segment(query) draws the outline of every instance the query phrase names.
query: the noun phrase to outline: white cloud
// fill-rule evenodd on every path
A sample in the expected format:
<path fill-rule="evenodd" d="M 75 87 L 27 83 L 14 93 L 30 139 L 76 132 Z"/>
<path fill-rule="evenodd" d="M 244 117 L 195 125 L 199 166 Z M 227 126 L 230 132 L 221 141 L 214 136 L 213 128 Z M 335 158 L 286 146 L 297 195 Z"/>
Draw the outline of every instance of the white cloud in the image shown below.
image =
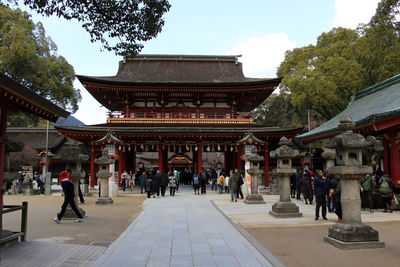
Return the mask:
<path fill-rule="evenodd" d="M 371 18 L 375 13 L 378 4 L 381 0 L 336 0 L 335 7 L 335 14 L 334 27 L 342 27 L 351 28 L 355 29 L 360 23 L 368 23 Z"/>
<path fill-rule="evenodd" d="M 262 37 L 256 37 L 249 40 L 240 44 L 237 47 L 225 52 L 227 54 L 236 55 L 240 54 L 243 56 L 239 59 L 243 64 L 243 71 L 246 77 L 254 77 L 269 78 L 276 77 L 276 72 L 277 68 L 284 59 L 284 53 L 288 50 L 290 50 L 296 47 L 296 43 L 288 39 L 287 35 L 283 33 L 277 34 L 268 34 Z"/>

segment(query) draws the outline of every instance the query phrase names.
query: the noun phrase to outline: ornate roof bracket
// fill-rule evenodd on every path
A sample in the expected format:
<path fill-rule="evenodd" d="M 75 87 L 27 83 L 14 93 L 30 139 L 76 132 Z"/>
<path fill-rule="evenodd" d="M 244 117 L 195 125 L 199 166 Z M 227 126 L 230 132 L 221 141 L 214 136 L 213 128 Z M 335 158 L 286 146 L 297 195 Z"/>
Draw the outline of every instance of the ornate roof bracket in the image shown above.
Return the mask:
<path fill-rule="evenodd" d="M 250 130 L 242 139 L 234 143 L 234 145 L 247 144 L 263 145 L 267 143 L 267 142 L 261 140 L 254 136 L 254 135 Z"/>
<path fill-rule="evenodd" d="M 111 143 L 119 145 L 126 145 L 126 143 L 122 140 L 121 140 L 115 136 L 115 134 L 110 130 L 109 129 L 107 133 L 105 136 L 98 140 L 94 141 L 94 144 L 98 145 L 109 144 Z"/>

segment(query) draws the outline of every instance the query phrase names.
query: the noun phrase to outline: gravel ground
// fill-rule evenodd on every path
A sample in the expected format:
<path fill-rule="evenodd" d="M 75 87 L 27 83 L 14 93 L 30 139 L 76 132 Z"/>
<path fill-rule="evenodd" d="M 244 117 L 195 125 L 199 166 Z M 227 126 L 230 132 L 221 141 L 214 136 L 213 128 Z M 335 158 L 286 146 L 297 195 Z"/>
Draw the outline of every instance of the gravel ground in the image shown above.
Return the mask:
<path fill-rule="evenodd" d="M 37 240 L 61 242 L 66 243 L 88 245 L 94 242 L 105 243 L 113 242 L 127 227 L 143 209 L 142 204 L 145 198 L 143 195 L 124 195 L 113 198 L 115 204 L 106 206 L 98 205 L 94 205 L 98 197 L 93 196 L 85 198 L 85 204 L 79 206 L 86 211 L 87 217 L 83 223 L 77 223 L 73 220 L 64 220 L 59 224 L 52 222 L 51 218 L 56 216 L 60 209 L 63 199 L 60 195 L 45 196 L 35 195 L 31 196 L 17 195 L 4 195 L 4 201 L 5 205 L 19 205 L 24 201 L 28 201 L 28 221 L 27 240 Z M 3 229 L 18 231 L 20 228 L 21 211 L 9 213 L 3 215 Z"/>

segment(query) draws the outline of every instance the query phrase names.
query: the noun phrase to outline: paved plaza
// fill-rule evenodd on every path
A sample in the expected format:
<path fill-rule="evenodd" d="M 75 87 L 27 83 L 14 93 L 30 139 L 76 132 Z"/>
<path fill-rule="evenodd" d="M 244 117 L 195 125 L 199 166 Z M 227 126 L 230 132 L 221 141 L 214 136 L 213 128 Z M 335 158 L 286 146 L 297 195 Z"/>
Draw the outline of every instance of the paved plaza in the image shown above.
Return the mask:
<path fill-rule="evenodd" d="M 207 197 L 202 195 L 194 195 L 192 190 L 185 189 L 178 192 L 175 197 L 168 196 L 164 198 L 149 199 L 145 202 L 146 208 L 127 229 L 95 262 L 94 266 L 174 266 L 274 266 L 282 264 L 271 254 L 264 256 L 267 252 L 259 252 L 254 245 L 239 232 L 222 213 L 221 214 Z"/>
<path fill-rule="evenodd" d="M 247 205 L 241 199 L 234 203 L 230 201 L 230 195 L 207 191 L 207 195 L 195 195 L 191 186 L 186 186 L 179 191 L 175 197 L 170 196 L 147 199 L 142 203 L 142 196 L 136 187 L 134 191 L 119 192 L 120 196 L 112 206 L 94 206 L 95 198 L 87 198 L 87 203 L 83 207 L 88 210 L 89 216 L 83 224 L 76 224 L 71 220 L 56 225 L 49 219 L 60 207 L 54 203 L 62 200 L 57 196 L 31 196 L 29 212 L 31 223 L 28 227 L 28 240 L 0 253 L 1 261 L 0 266 L 176 266 L 283 266 L 282 261 L 289 266 L 318 266 L 322 262 L 327 266 L 347 265 L 358 266 L 375 266 L 398 265 L 399 238 L 397 225 L 400 220 L 400 212 L 384 213 L 379 209 L 374 213 L 362 211 L 362 219 L 380 232 L 380 239 L 386 242 L 386 248 L 373 250 L 343 251 L 331 246 L 322 240 L 329 227 L 335 223 L 336 215 L 328 213 L 328 221 L 314 221 L 315 205 L 305 205 L 302 201 L 293 200 L 299 207 L 304 217 L 280 219 L 268 215 L 273 203 L 279 200 L 279 195 L 264 195 L 265 204 Z M 136 206 L 141 210 L 143 204 L 143 210 L 131 223 L 122 218 L 132 216 Z M 110 235 L 111 227 L 113 232 L 123 225 L 117 235 Z M 20 196 L 13 196 L 17 202 Z M 102 231 L 96 236 L 96 231 Z"/>

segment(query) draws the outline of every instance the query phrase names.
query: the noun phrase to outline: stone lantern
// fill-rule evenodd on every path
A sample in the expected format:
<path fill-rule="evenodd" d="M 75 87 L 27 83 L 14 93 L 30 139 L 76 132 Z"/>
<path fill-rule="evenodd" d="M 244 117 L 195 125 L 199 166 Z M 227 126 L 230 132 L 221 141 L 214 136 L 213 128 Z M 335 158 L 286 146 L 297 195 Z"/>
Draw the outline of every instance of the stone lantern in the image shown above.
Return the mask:
<path fill-rule="evenodd" d="M 64 144 L 60 153 L 59 157 L 66 161 L 66 168 L 71 170 L 71 177 L 74 182 L 74 194 L 75 192 L 74 200 L 77 207 L 81 215 L 85 216 L 86 212 L 79 206 L 78 196 L 79 190 L 79 181 L 81 178 L 81 162 L 88 160 L 89 156 L 81 153 L 80 143 L 72 140 L 68 139 Z M 68 205 L 67 210 L 63 218 L 76 218 L 76 215 Z"/>
<path fill-rule="evenodd" d="M 259 162 L 263 161 L 264 157 L 257 154 L 258 150 L 257 147 L 253 146 L 251 150 L 251 154 L 245 160 L 250 162 L 250 167 L 251 168 L 247 169 L 247 173 L 249 173 L 251 177 L 251 190 L 249 194 L 247 194 L 246 199 L 243 201 L 247 204 L 265 204 L 265 202 L 260 194 L 258 194 L 258 176 L 263 173 L 263 171 L 259 169 Z"/>
<path fill-rule="evenodd" d="M 289 145 L 291 141 L 286 138 L 287 137 L 282 137 L 279 143 L 280 147 L 274 151 L 270 151 L 270 156 L 277 159 L 277 166 L 276 173 L 280 180 L 280 197 L 279 202 L 274 203 L 272 207 L 272 211 L 270 211 L 270 215 L 279 218 L 300 217 L 303 215 L 299 211 L 299 207 L 295 203 L 291 202 L 290 195 L 290 176 L 296 173 L 296 169 L 292 168 L 292 158 L 299 156 L 299 151 L 291 148 Z"/>
<path fill-rule="evenodd" d="M 108 130 L 108 131 L 105 136 L 98 140 L 94 141 L 94 144 L 105 147 L 105 151 L 107 151 L 107 155 L 109 158 L 118 159 L 117 148 L 119 146 L 124 146 L 127 144 L 126 143 L 118 138 L 117 137 L 112 131 Z M 111 182 L 110 180 L 110 185 L 107 186 L 108 190 L 110 191 L 108 196 L 117 196 L 118 182 L 118 176 L 114 177 L 115 171 L 115 160 L 114 160 L 109 167 L 107 171 L 107 172 L 111 172 L 111 174 L 108 178 L 112 177 Z M 104 191 L 103 189 L 102 187 L 102 191 Z"/>
<path fill-rule="evenodd" d="M 341 189 L 342 223 L 338 223 L 329 228 L 328 236 L 323 237 L 325 241 L 341 249 L 370 248 L 377 248 L 384 247 L 384 242 L 379 242 L 379 233 L 371 227 L 362 223 L 361 218 L 361 214 L 360 185 L 359 180 L 367 174 L 372 172 L 372 167 L 363 165 L 362 158 L 362 150 L 373 145 L 375 141 L 375 137 L 369 137 L 366 139 L 360 134 L 353 133 L 354 124 L 351 117 L 345 116 L 340 120 L 339 129 L 343 132 L 331 139 L 326 147 L 331 148 L 336 150 L 336 166 L 329 168 L 328 172 L 340 179 Z"/>
<path fill-rule="evenodd" d="M 97 176 L 100 181 L 100 195 L 97 201 L 96 200 L 96 204 L 102 204 L 100 205 L 108 204 L 112 204 L 113 202 L 109 195 L 109 179 L 112 175 L 109 168 L 111 164 L 114 164 L 115 160 L 109 157 L 108 158 L 108 153 L 107 149 L 103 149 L 102 151 L 102 155 L 99 159 L 95 159 L 95 163 L 99 165 L 100 165 L 100 171 L 96 173 Z"/>
<path fill-rule="evenodd" d="M 325 170 L 327 170 L 335 165 L 336 151 L 335 149 L 327 148 L 328 147 L 323 147 L 324 153 L 323 151 L 321 155 L 326 161 L 326 165 Z"/>
<path fill-rule="evenodd" d="M 245 154 L 240 158 L 244 158 L 246 162 L 245 167 L 246 172 L 251 176 L 251 188 L 248 193 L 244 202 L 248 204 L 263 204 L 265 203 L 262 197 L 258 192 L 258 179 L 261 174 L 263 174 L 263 171 L 259 169 L 259 162 L 263 161 L 264 157 L 257 154 L 258 151 L 257 146 L 268 146 L 268 143 L 255 137 L 251 131 L 246 133 L 244 137 L 240 140 L 234 143 L 237 145 L 244 145 L 245 149 Z M 268 169 L 264 170 L 268 172 Z"/>

